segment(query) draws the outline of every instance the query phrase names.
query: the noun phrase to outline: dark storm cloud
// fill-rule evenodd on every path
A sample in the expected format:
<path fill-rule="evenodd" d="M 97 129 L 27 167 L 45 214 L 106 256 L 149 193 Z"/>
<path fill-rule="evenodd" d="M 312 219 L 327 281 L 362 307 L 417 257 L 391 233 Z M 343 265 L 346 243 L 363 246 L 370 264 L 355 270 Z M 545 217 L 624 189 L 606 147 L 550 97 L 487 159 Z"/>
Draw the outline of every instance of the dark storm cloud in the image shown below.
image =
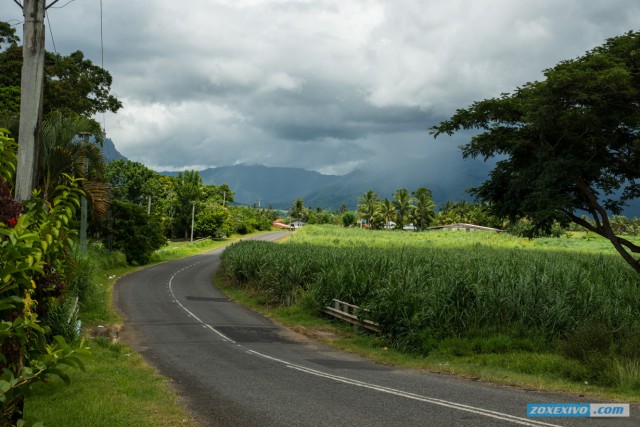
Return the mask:
<path fill-rule="evenodd" d="M 458 141 L 433 143 L 425 130 L 472 101 L 500 95 L 523 83 L 542 78 L 541 71 L 564 59 L 576 57 L 613 36 L 640 29 L 640 4 L 635 0 L 484 0 L 480 1 L 370 0 L 194 0 L 187 3 L 170 0 L 111 0 L 103 2 L 104 61 L 114 78 L 112 90 L 126 105 L 117 115 L 106 115 L 107 132 L 126 156 L 159 169 L 250 163 L 299 167 L 340 174 L 367 163 L 391 162 L 398 157 L 429 158 L 442 155 L 443 167 L 456 154 Z M 80 49 L 95 63 L 101 64 L 99 1 L 82 0 L 48 12 L 57 50 L 64 54 Z M 21 13 L 13 1 L 0 3 L 1 19 L 21 19 Z M 47 46 L 53 50 L 49 32 Z"/>

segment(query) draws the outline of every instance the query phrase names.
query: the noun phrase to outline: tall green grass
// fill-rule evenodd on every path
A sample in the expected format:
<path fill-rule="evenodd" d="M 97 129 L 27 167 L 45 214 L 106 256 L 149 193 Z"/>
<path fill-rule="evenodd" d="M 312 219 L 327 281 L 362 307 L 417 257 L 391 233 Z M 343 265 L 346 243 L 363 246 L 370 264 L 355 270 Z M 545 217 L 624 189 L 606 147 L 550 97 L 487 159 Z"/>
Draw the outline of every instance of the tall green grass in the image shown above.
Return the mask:
<path fill-rule="evenodd" d="M 638 275 L 617 256 L 605 250 L 583 250 L 567 249 L 565 239 L 557 239 L 557 247 L 550 240 L 527 240 L 503 234 L 452 232 L 401 233 L 341 229 L 336 227 L 305 227 L 284 244 L 248 241 L 238 243 L 227 249 L 222 256 L 222 273 L 241 286 L 249 286 L 264 293 L 272 304 L 292 305 L 303 294 L 312 298 L 318 306 L 326 305 L 335 298 L 369 309 L 373 320 L 379 323 L 383 333 L 399 348 L 424 353 L 434 350 L 445 340 L 460 338 L 471 339 L 507 336 L 511 345 L 520 348 L 555 349 L 559 342 L 570 343 L 560 349 L 575 357 L 571 346 L 607 357 L 611 354 L 634 358 L 640 351 L 640 341 L 629 350 L 629 337 L 640 335 L 640 289 Z M 588 349 L 594 343 L 578 332 L 586 326 L 600 327 L 609 333 L 598 338 L 605 341 L 601 350 Z M 582 358 L 585 363 L 596 363 L 597 356 Z M 572 245 L 585 246 L 581 240 Z"/>

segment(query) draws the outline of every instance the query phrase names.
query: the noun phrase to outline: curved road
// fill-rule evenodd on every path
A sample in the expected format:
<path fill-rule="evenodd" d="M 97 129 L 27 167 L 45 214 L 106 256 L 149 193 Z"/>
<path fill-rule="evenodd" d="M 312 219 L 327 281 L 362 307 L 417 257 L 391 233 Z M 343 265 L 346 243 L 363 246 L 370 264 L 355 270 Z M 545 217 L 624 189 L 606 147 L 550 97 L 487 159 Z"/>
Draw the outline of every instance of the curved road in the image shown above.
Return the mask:
<path fill-rule="evenodd" d="M 195 417 L 205 426 L 348 426 L 355 425 L 378 426 L 550 426 L 554 425 L 581 426 L 640 426 L 637 406 L 631 407 L 631 418 L 604 419 L 568 418 L 526 418 L 526 403 L 578 402 L 576 397 L 529 392 L 515 388 L 494 386 L 448 376 L 375 364 L 363 358 L 331 349 L 298 335 L 247 309 L 230 301 L 213 286 L 212 277 L 219 263 L 222 248 L 209 253 L 158 265 L 127 276 L 119 280 L 114 292 L 115 305 L 124 314 L 131 345 L 164 375 L 172 379 Z M 269 233 L 256 238 L 272 240 L 282 237 L 284 233 Z"/>

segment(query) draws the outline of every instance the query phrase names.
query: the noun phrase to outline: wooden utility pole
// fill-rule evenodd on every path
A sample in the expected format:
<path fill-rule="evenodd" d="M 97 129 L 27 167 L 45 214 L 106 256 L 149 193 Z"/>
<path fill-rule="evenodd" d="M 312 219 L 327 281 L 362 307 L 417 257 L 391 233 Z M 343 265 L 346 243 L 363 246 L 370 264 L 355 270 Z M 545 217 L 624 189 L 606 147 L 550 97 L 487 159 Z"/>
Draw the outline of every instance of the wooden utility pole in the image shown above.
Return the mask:
<path fill-rule="evenodd" d="M 192 212 L 191 231 L 191 237 L 190 241 L 193 242 L 194 224 L 195 206 L 196 202 L 194 201 L 192 201 Z"/>
<path fill-rule="evenodd" d="M 21 97 L 19 131 L 19 146 L 16 179 L 15 198 L 20 201 L 28 200 L 35 186 L 43 99 L 45 44 L 45 31 L 44 27 L 45 7 L 45 0 L 24 0 L 23 7 L 24 22 L 23 33 L 23 62 L 21 78 Z"/>

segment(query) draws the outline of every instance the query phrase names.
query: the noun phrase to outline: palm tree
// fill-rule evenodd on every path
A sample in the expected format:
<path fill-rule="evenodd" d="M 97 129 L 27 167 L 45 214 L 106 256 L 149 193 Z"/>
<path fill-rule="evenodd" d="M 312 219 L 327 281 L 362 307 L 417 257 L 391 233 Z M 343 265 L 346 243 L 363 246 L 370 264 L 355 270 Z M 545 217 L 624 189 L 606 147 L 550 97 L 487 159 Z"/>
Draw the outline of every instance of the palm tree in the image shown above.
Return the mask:
<path fill-rule="evenodd" d="M 412 201 L 410 196 L 408 192 L 405 188 L 401 188 L 393 194 L 394 199 L 393 203 L 396 209 L 396 219 L 397 227 L 401 229 L 405 226 L 409 217 L 412 207 Z"/>
<path fill-rule="evenodd" d="M 379 197 L 376 193 L 370 190 L 365 193 L 359 198 L 358 213 L 366 220 L 370 227 L 372 227 L 375 219 L 381 214 L 381 203 Z"/>
<path fill-rule="evenodd" d="M 295 218 L 299 222 L 304 212 L 304 202 L 301 198 L 297 198 L 296 200 L 290 209 L 289 213 L 291 217 Z"/>
<path fill-rule="evenodd" d="M 385 222 L 385 227 L 389 227 L 389 223 L 390 223 L 395 214 L 395 207 L 392 201 L 386 198 L 385 197 L 382 207 L 382 212 L 384 216 Z"/>
<path fill-rule="evenodd" d="M 431 198 L 431 191 L 425 187 L 421 187 L 412 193 L 416 201 L 416 206 L 414 212 L 415 225 L 417 230 L 423 230 L 432 223 L 433 223 L 436 217 L 435 210 L 435 204 Z"/>
<path fill-rule="evenodd" d="M 59 111 L 53 111 L 43 125 L 39 158 L 39 174 L 43 197 L 49 201 L 52 196 L 56 186 L 60 184 L 64 174 L 82 178 L 81 186 L 91 206 L 92 218 L 96 220 L 106 217 L 109 203 L 109 194 L 108 185 L 104 182 L 105 160 L 100 149 L 103 141 L 104 135 L 100 126 L 95 120 L 72 113 L 63 113 Z M 95 142 L 89 140 L 88 136 L 94 136 Z"/>

